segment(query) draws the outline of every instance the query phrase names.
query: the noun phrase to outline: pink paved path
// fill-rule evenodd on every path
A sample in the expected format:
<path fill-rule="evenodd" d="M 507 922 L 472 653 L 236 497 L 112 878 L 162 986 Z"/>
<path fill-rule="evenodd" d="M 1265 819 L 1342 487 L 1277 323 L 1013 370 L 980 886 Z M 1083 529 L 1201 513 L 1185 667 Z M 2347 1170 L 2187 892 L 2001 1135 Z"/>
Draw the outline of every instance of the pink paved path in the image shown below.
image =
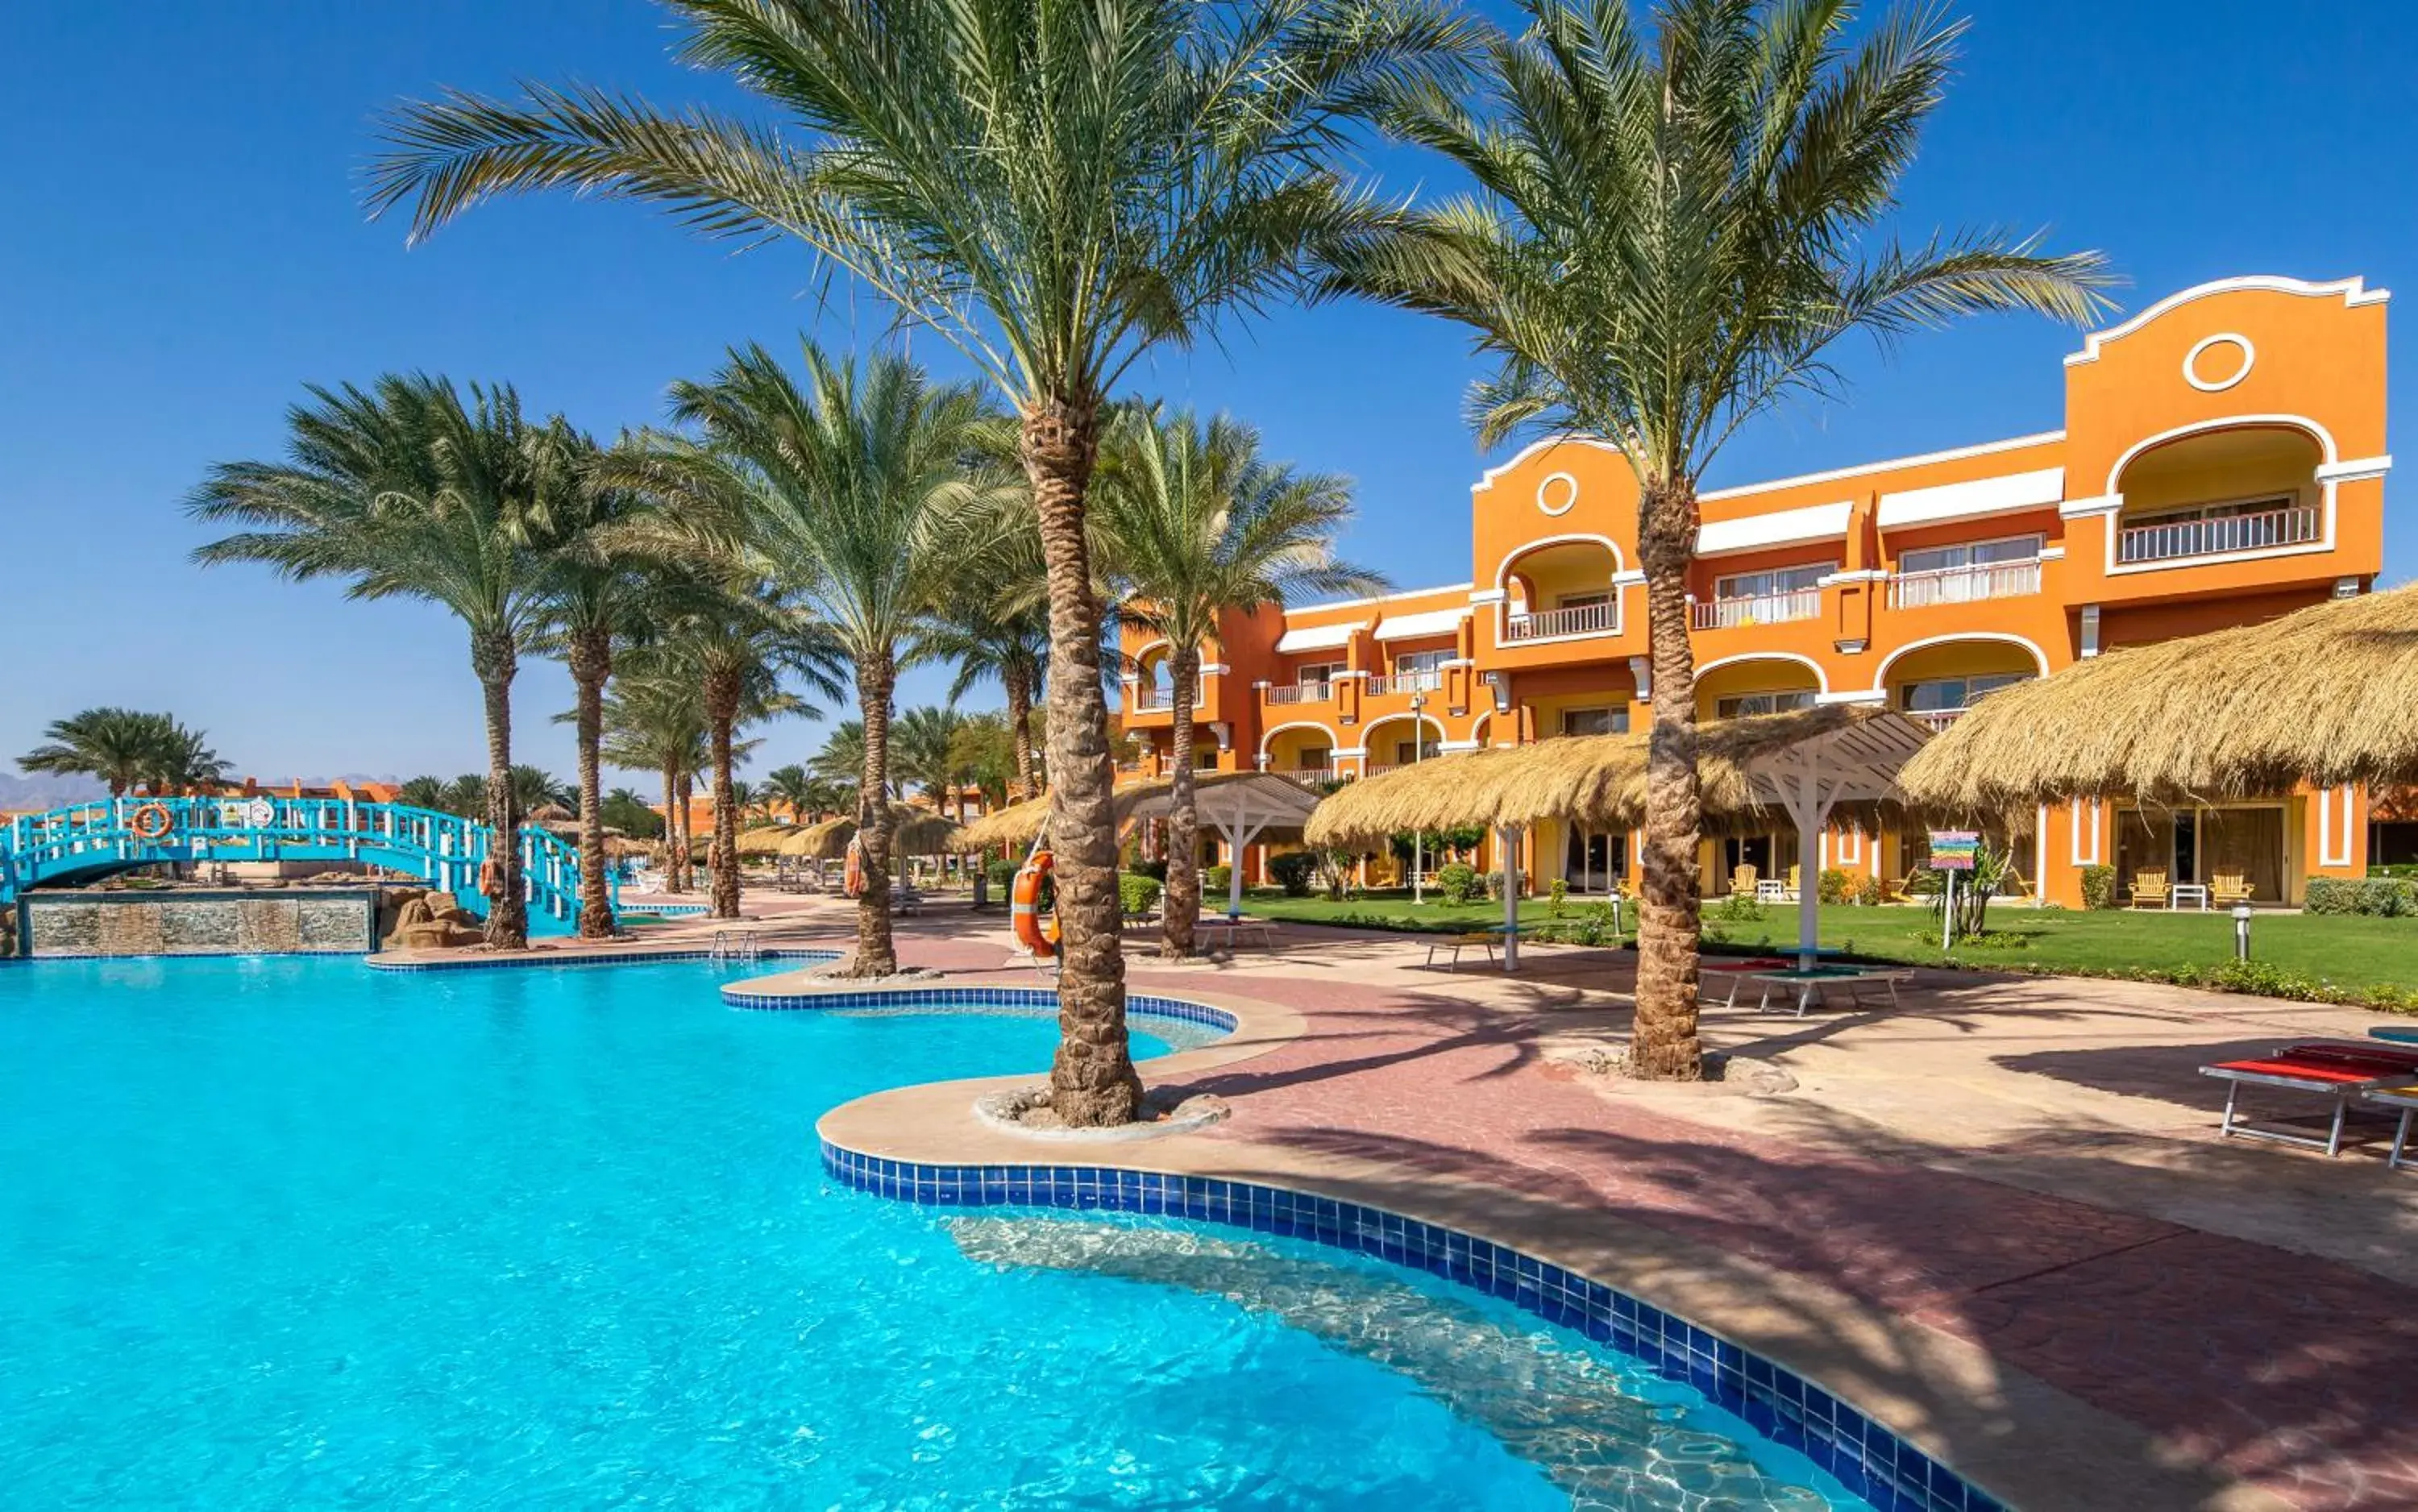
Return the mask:
<path fill-rule="evenodd" d="M 1135 971 L 1136 988 L 1259 999 L 1303 1013 L 1310 1031 L 1284 1048 L 1203 1077 L 1197 1085 L 1238 1103 L 1227 1138 L 1278 1142 L 1390 1161 L 1577 1202 L 1820 1282 L 1951 1334 L 2100 1409 L 2133 1422 L 2304 1508 L 2418 1508 L 2418 1291 L 2335 1262 L 1988 1181 L 1718 1129 L 1599 1097 L 1538 1056 L 1533 1027 L 1515 1016 L 1445 995 L 1263 976 Z M 910 963 L 972 970 L 997 968 L 998 944 L 918 934 L 900 942 Z M 2274 1179 L 2291 1181 L 2294 1160 L 2278 1154 Z"/>

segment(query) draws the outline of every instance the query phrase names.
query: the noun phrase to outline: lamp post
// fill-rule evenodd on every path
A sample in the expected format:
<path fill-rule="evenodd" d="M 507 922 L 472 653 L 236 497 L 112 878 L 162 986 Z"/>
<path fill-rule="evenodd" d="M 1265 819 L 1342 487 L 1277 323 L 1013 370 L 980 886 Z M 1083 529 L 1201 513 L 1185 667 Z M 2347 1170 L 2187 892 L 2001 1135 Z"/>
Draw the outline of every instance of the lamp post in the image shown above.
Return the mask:
<path fill-rule="evenodd" d="M 1414 767 L 1422 762 L 1424 748 L 1424 725 L 1423 721 L 1424 691 L 1414 691 L 1409 701 L 1415 726 Z M 1414 890 L 1415 906 L 1423 905 L 1423 831 L 1415 831 Z"/>
<path fill-rule="evenodd" d="M 2235 927 L 2235 958 L 2245 962 L 2250 959 L 2250 924 L 2253 911 L 2247 903 L 2238 903 L 2232 908 L 2231 913 Z"/>

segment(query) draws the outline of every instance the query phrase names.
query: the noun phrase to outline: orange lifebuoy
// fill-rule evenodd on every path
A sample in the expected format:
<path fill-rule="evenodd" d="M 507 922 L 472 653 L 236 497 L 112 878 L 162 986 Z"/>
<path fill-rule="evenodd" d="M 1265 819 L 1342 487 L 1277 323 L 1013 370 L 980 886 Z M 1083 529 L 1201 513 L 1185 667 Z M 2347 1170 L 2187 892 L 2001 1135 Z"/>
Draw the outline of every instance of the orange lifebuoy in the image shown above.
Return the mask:
<path fill-rule="evenodd" d="M 130 822 L 130 829 L 136 837 L 146 842 L 155 842 L 166 836 L 173 827 L 173 817 L 165 806 L 157 802 L 149 802 L 136 809 Z"/>
<path fill-rule="evenodd" d="M 479 890 L 482 895 L 493 899 L 500 896 L 503 885 L 502 868 L 499 863 L 491 859 L 482 863 L 479 874 Z"/>
<path fill-rule="evenodd" d="M 1012 923 L 1017 940 L 1038 960 L 1055 956 L 1062 935 L 1054 905 L 1044 910 L 1042 893 L 1049 886 L 1054 863 L 1049 850 L 1036 850 L 1016 875 L 1012 885 L 1011 903 Z"/>
<path fill-rule="evenodd" d="M 852 839 L 847 847 L 844 864 L 844 892 L 849 898 L 862 897 L 865 888 L 865 869 L 861 841 Z"/>

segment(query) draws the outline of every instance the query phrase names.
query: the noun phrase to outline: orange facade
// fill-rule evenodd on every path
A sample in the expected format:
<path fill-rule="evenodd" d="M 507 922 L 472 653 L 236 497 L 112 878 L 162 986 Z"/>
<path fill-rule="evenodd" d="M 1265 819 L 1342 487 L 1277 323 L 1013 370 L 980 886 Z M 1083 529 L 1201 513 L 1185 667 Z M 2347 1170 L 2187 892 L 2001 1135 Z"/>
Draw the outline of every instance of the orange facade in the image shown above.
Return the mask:
<path fill-rule="evenodd" d="M 2005 680 L 2043 675 L 2104 649 L 2264 619 L 2333 595 L 2366 591 L 2381 569 L 2385 443 L 2385 293 L 2361 284 L 2243 277 L 2182 291 L 2091 337 L 2067 360 L 2064 430 L 1704 494 L 1691 605 L 1701 714 L 1715 717 L 1816 703 L 1887 705 L 1940 726 Z M 1349 779 L 1425 755 L 1645 725 L 1650 712 L 1644 586 L 1636 568 L 1636 483 L 1618 452 L 1586 439 L 1533 445 L 1473 484 L 1468 581 L 1375 599 L 1230 616 L 1201 680 L 1202 762 Z M 2243 872 L 2267 902 L 2294 901 L 2307 875 L 2357 874 L 2366 865 L 2367 799 L 2354 788 L 2181 812 L 2084 800 L 2041 811 L 2013 842 L 2025 878 L 2047 899 L 2078 905 L 2083 867 L 2103 863 L 2186 880 Z M 1582 891 L 1634 869 L 1634 840 L 1543 828 L 1529 838 L 1522 863 L 1538 887 L 1557 877 Z M 1132 638 L 1125 709 L 1146 768 L 1165 761 L 1164 649 Z M 1919 837 L 1841 832 L 1825 838 L 1826 865 L 1891 880 L 1919 858 Z M 1741 863 L 1772 877 L 1794 858 L 1793 843 L 1747 838 L 1706 845 L 1706 890 L 1719 891 Z"/>

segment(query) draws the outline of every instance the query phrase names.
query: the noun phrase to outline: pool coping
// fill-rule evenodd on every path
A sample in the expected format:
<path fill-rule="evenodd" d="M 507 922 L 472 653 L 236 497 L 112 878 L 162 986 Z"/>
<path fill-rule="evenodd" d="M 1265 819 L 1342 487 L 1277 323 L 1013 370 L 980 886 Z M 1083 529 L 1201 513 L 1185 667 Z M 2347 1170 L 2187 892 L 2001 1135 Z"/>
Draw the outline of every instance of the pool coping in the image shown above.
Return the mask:
<path fill-rule="evenodd" d="M 1353 1161 L 1284 1144 L 1237 1139 L 1248 1107 L 1214 1132 L 1072 1150 L 983 1126 L 972 1107 L 982 1093 L 1032 1083 L 1027 1077 L 974 1078 L 888 1089 L 829 1110 L 816 1127 L 825 1171 L 845 1185 L 938 1209 L 1015 1205 L 1176 1214 L 1338 1245 L 1489 1290 L 1507 1261 L 1507 1300 L 1615 1347 L 1647 1341 L 1640 1323 L 1656 1320 L 1655 1355 L 1624 1350 L 1673 1379 L 1687 1381 L 1770 1437 L 1799 1450 L 1886 1512 L 2196 1508 L 2211 1512 L 2277 1512 L 2286 1503 L 2157 1441 L 2148 1431 L 1995 1359 L 1977 1344 L 1800 1275 L 1777 1272 L 1613 1213 L 1558 1204 L 1382 1160 Z M 1232 1015 L 1237 1027 L 1225 1039 L 1150 1061 L 1153 1081 L 1176 1080 L 1265 1055 L 1308 1031 L 1300 1013 L 1237 993 L 1171 984 L 1165 988 Z M 1818 1452 L 1765 1425 L 1805 1424 L 1807 1394 L 1835 1405 Z M 971 983 L 956 972 L 957 985 L 1036 988 L 1028 979 Z"/>

